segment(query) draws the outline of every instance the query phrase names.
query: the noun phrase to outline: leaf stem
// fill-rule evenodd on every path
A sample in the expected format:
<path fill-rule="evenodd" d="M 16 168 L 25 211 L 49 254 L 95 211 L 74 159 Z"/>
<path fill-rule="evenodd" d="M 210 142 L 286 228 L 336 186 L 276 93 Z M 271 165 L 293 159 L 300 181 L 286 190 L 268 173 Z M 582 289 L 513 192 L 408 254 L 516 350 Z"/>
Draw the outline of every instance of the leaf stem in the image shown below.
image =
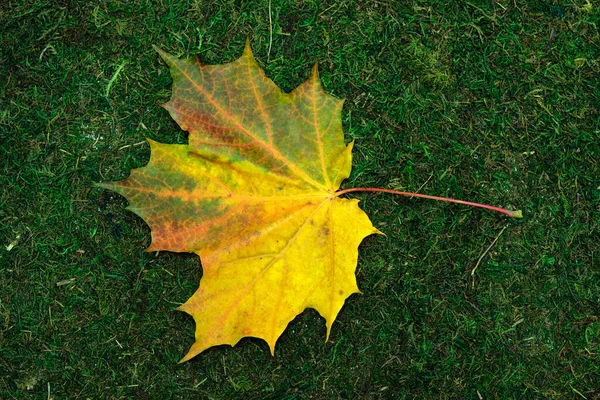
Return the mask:
<path fill-rule="evenodd" d="M 520 209 L 515 211 L 493 206 L 483 204 L 460 200 L 449 198 L 428 195 L 417 193 L 400 191 L 396 190 L 379 188 L 363 187 L 351 188 L 342 190 L 335 192 L 336 196 L 340 196 L 352 192 L 364 191 L 367 192 L 380 192 L 406 196 L 411 197 L 416 197 L 441 201 L 462 204 L 496 211 L 514 218 L 522 218 L 522 213 Z"/>

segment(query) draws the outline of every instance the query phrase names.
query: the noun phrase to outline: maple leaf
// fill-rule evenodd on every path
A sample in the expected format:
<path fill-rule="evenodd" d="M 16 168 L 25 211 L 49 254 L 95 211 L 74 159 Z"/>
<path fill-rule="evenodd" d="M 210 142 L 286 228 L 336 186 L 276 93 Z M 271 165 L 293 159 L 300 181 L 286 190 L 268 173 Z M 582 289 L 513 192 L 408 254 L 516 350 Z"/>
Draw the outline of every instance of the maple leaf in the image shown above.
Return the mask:
<path fill-rule="evenodd" d="M 224 65 L 202 65 L 198 60 L 181 60 L 155 48 L 169 66 L 173 80 L 172 98 L 164 106 L 182 129 L 189 132 L 189 145 L 168 145 L 149 140 L 152 155 L 147 166 L 132 171 L 130 177 L 122 181 L 99 184 L 126 197 L 130 201 L 129 209 L 144 219 L 152 229 L 152 242 L 147 251 L 164 250 L 195 253 L 200 256 L 203 272 L 199 288 L 179 309 L 191 315 L 196 322 L 195 343 L 181 361 L 186 361 L 209 347 L 222 344 L 234 345 L 243 337 L 264 338 L 273 354 L 276 342 L 290 321 L 307 308 L 315 308 L 325 320 L 328 338 L 334 321 L 347 298 L 358 291 L 355 275 L 359 245 L 366 236 L 379 232 L 358 205 L 358 200 L 340 198 L 336 191 L 350 173 L 352 143 L 345 145 L 341 119 L 342 101 L 327 94 L 321 86 L 316 65 L 309 80 L 290 93 L 284 93 L 266 76 L 255 60 L 248 42 L 243 55 L 235 61 Z"/>

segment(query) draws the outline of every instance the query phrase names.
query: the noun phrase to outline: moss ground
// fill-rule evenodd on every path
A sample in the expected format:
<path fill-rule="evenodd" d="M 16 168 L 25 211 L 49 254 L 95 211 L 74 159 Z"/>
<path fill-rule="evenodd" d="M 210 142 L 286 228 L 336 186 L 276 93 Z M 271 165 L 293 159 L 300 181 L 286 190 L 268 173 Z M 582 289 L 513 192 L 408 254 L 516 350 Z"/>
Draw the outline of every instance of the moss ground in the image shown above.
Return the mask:
<path fill-rule="evenodd" d="M 391 399 L 414 398 L 484 399 L 567 398 L 600 399 L 600 8 L 595 1 L 422 0 L 400 1 L 211 1 L 121 0 L 93 2 L 72 0 L 0 2 L 0 399 L 188 399 Z M 377 186 L 458 198 L 524 210 L 523 220 L 513 220 L 478 209 L 380 194 L 359 194 L 364 210 L 387 236 L 367 237 L 360 249 L 358 280 L 363 294 L 351 297 L 335 322 L 330 341 L 324 344 L 325 326 L 316 312 L 308 310 L 290 323 L 272 358 L 264 341 L 245 339 L 235 347 L 214 347 L 187 363 L 176 363 L 193 341 L 193 320 L 172 310 L 194 292 L 202 272 L 197 256 L 187 254 L 143 253 L 151 234 L 142 220 L 123 209 L 125 199 L 92 186 L 93 182 L 121 179 L 148 161 L 147 137 L 166 143 L 184 143 L 186 136 L 159 105 L 169 98 L 171 80 L 152 43 L 180 56 L 198 55 L 206 63 L 225 63 L 239 56 L 247 36 L 268 76 L 288 92 L 306 79 L 316 61 L 327 91 L 346 100 L 343 116 L 347 138 L 356 140 L 353 174 L 344 187 Z M 471 271 L 496 237 L 498 241 L 482 259 L 472 280 Z"/>

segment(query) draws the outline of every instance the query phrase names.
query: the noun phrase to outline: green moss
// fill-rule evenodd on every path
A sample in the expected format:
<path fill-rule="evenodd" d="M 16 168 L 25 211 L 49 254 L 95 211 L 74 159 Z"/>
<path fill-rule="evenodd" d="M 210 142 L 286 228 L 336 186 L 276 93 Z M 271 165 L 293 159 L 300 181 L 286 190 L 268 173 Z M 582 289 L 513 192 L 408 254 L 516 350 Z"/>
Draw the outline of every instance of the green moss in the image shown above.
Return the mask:
<path fill-rule="evenodd" d="M 492 398 L 597 398 L 600 360 L 598 239 L 600 226 L 600 117 L 598 8 L 584 0 L 561 5 L 550 2 L 449 2 L 434 0 L 413 2 L 311 1 L 162 1 L 44 2 L 12 1 L 0 9 L 0 379 L 0 398 L 209 398 L 213 399 Z M 238 58 L 248 36 L 259 64 L 278 85 L 288 92 L 306 79 L 316 61 L 326 90 L 345 100 L 343 116 L 347 140 L 355 138 L 353 174 L 344 186 L 381 186 L 524 209 L 524 218 L 518 221 L 467 207 L 383 195 L 360 195 L 361 205 L 387 237 L 369 237 L 360 248 L 358 279 L 362 295 L 351 297 L 335 322 L 329 342 L 324 344 L 325 324 L 315 311 L 307 311 L 293 321 L 278 343 L 275 358 L 261 340 L 245 339 L 235 347 L 212 348 L 186 364 L 176 364 L 193 340 L 193 320 L 172 309 L 192 295 L 202 274 L 196 255 L 144 252 L 151 234 L 141 219 L 123 209 L 126 200 L 91 184 L 123 178 L 149 160 L 147 137 L 165 143 L 185 143 L 186 136 L 159 105 L 170 98 L 169 71 L 152 49 L 152 43 L 180 57 L 198 55 L 204 63 L 222 63 Z M 509 225 L 480 263 L 472 280 L 471 272 L 488 245 Z"/>

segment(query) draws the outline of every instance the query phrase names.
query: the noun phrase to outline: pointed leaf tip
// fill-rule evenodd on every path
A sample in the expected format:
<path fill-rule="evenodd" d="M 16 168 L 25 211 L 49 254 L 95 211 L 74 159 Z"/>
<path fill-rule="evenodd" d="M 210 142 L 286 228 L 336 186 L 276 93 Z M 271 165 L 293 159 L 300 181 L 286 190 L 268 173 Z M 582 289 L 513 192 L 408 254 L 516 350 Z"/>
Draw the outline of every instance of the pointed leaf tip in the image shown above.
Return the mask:
<path fill-rule="evenodd" d="M 248 55 L 252 56 L 253 54 L 252 52 L 250 38 L 247 37 L 246 40 L 244 50 L 244 55 Z"/>
<path fill-rule="evenodd" d="M 275 357 L 275 344 L 268 343 L 268 344 L 270 351 L 271 356 Z"/>
<path fill-rule="evenodd" d="M 159 55 L 165 62 L 167 62 L 170 55 L 157 46 L 153 44 L 152 43 L 152 47 Z"/>

